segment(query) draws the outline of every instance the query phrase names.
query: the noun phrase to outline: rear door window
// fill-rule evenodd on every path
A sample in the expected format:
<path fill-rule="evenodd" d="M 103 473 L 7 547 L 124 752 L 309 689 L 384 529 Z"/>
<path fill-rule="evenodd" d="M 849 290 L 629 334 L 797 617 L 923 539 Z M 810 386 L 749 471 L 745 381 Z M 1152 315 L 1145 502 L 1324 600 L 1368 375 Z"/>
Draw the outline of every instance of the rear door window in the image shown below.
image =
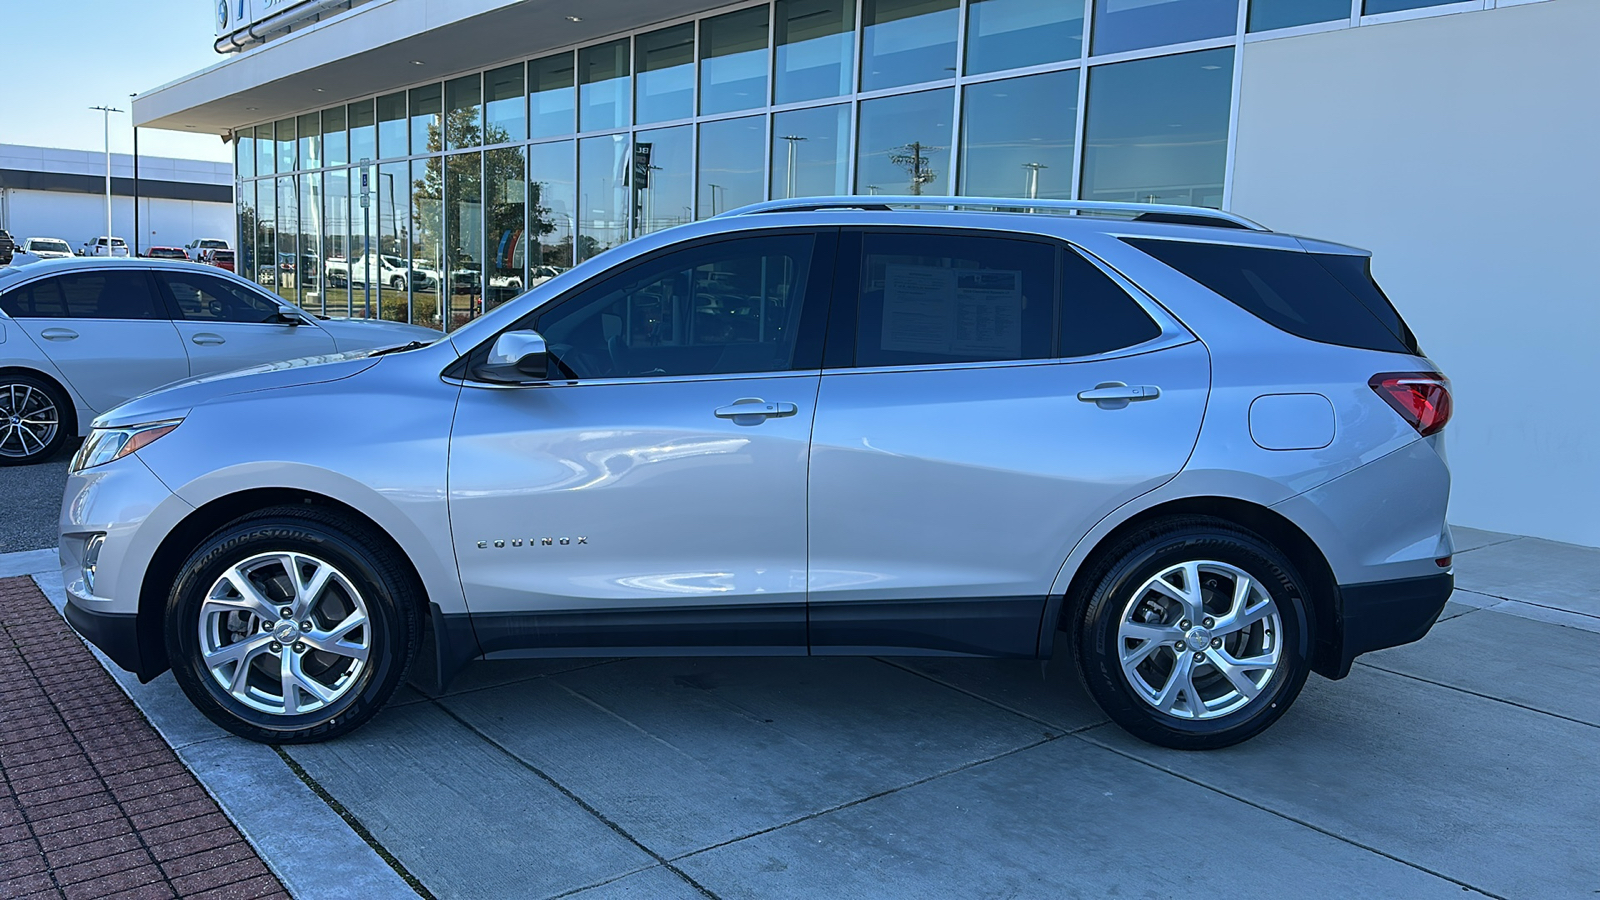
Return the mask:
<path fill-rule="evenodd" d="M 862 234 L 855 365 L 863 367 L 1010 361 L 1052 357 L 1057 249 L 1052 244 L 994 237 L 910 231 L 887 233 Z"/>
<path fill-rule="evenodd" d="M 1162 330 L 1124 289 L 1093 264 L 1074 251 L 1062 252 L 1062 300 L 1058 356 L 1071 358 L 1101 354 L 1141 344 L 1159 337 Z"/>
<path fill-rule="evenodd" d="M 90 272 L 61 275 L 17 288 L 0 299 L 0 307 L 15 318 L 111 319 L 164 319 L 168 318 L 152 293 L 148 273 L 143 270 Z"/>
<path fill-rule="evenodd" d="M 1388 323 L 1352 292 L 1332 270 L 1312 254 L 1303 251 L 1158 239 L 1122 238 L 1126 242 L 1180 272 L 1266 322 L 1290 334 L 1323 343 L 1389 352 L 1416 353 L 1415 340 L 1407 341 L 1394 329 L 1404 325 L 1385 299 Z"/>

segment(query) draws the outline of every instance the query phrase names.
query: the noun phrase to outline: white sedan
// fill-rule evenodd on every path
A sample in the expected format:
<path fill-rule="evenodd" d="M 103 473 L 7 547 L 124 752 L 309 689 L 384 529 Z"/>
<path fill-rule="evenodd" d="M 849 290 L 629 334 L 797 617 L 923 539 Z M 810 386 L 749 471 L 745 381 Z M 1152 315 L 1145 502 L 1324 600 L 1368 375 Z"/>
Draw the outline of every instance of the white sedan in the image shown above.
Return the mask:
<path fill-rule="evenodd" d="M 247 281 L 214 267 L 162 260 L 73 257 L 0 268 L 0 465 L 24 464 L 50 458 L 70 436 L 87 434 L 92 418 L 128 400 L 174 381 L 292 359 L 382 348 L 437 339 L 441 332 L 403 323 L 316 317 Z"/>

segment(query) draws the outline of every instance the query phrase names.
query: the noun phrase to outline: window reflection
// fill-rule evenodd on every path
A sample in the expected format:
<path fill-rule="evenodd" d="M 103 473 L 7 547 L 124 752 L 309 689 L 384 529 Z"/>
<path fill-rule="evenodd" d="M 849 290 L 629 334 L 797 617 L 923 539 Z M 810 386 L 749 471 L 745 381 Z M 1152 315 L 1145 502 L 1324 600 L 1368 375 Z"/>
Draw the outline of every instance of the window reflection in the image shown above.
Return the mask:
<path fill-rule="evenodd" d="M 770 187 L 773 200 L 803 196 L 848 195 L 849 135 L 849 106 L 841 105 L 794 110 L 773 115 Z"/>
<path fill-rule="evenodd" d="M 483 230 L 482 153 L 473 152 L 445 156 L 445 203 L 444 282 L 448 287 L 448 297 L 446 330 L 454 330 L 481 312 L 483 263 Z"/>
<path fill-rule="evenodd" d="M 274 172 L 277 155 L 274 140 L 274 127 L 271 123 L 255 127 L 255 143 L 257 151 L 256 171 L 258 175 L 269 175 Z"/>
<path fill-rule="evenodd" d="M 706 19 L 701 22 L 700 51 L 700 113 L 711 114 L 754 108 L 765 105 L 767 99 L 766 78 L 767 74 L 768 10 L 763 6 Z"/>
<path fill-rule="evenodd" d="M 584 131 L 625 127 L 630 121 L 630 105 L 628 40 L 624 39 L 578 50 L 579 102 L 579 128 Z"/>
<path fill-rule="evenodd" d="M 761 201 L 764 193 L 763 168 L 764 164 L 766 126 L 765 117 L 756 116 L 705 123 L 700 126 L 698 181 L 698 218 L 706 218 L 725 211 Z"/>
<path fill-rule="evenodd" d="M 257 182 L 245 182 L 241 187 L 238 202 L 238 251 L 235 257 L 236 273 L 246 278 L 255 278 L 255 242 L 258 229 L 258 214 L 256 200 Z M 253 145 L 249 150 L 254 153 Z"/>
<path fill-rule="evenodd" d="M 949 193 L 951 122 L 954 89 L 946 88 L 861 102 L 856 183 L 856 194 L 917 195 L 945 195 Z"/>
<path fill-rule="evenodd" d="M 318 168 L 322 166 L 321 155 L 321 140 L 319 116 L 316 112 L 298 116 L 297 128 L 300 168 L 305 169 Z"/>
<path fill-rule="evenodd" d="M 296 269 L 301 291 L 300 304 L 315 313 L 323 313 L 323 265 L 320 244 L 322 210 L 321 173 L 306 173 L 299 177 L 299 204 L 300 218 L 298 242 L 299 260 Z"/>
<path fill-rule="evenodd" d="M 630 176 L 634 190 L 636 234 L 643 235 L 693 220 L 693 202 L 692 181 L 693 161 L 691 149 L 692 126 L 677 126 L 669 128 L 638 132 L 635 137 Z"/>
<path fill-rule="evenodd" d="M 1460 1 L 1458 0 L 1365 0 L 1363 7 L 1363 15 L 1369 15 L 1438 6 Z"/>
<path fill-rule="evenodd" d="M 1247 24 L 1247 31 L 1254 32 L 1332 21 L 1350 19 L 1351 5 L 1349 0 L 1250 0 Z"/>
<path fill-rule="evenodd" d="M 780 104 L 839 96 L 851 92 L 855 12 L 853 0 L 777 0 L 774 24 L 776 51 L 774 102 Z"/>
<path fill-rule="evenodd" d="M 235 174 L 237 178 L 249 178 L 255 176 L 255 142 L 253 129 L 244 129 L 239 132 L 235 140 Z"/>
<path fill-rule="evenodd" d="M 530 114 L 530 135 L 534 138 L 570 134 L 575 130 L 574 110 L 574 55 L 570 52 L 529 62 L 528 79 Z"/>
<path fill-rule="evenodd" d="M 635 91 L 636 121 L 642 124 L 690 117 L 693 113 L 694 59 L 694 24 L 686 24 L 639 36 L 635 40 Z"/>
<path fill-rule="evenodd" d="M 290 173 L 296 171 L 296 119 L 284 119 L 276 122 L 274 128 L 276 135 L 276 153 L 277 157 L 276 168 L 277 173 Z"/>
<path fill-rule="evenodd" d="M 444 324 L 440 314 L 440 304 L 449 294 L 443 290 L 443 158 L 435 157 L 424 160 L 413 160 L 410 164 L 411 189 L 410 224 L 411 268 L 413 272 L 411 321 L 415 324 L 442 329 Z"/>
<path fill-rule="evenodd" d="M 484 76 L 485 136 L 484 145 L 491 145 L 524 139 L 526 135 L 526 121 L 523 85 L 523 66 L 519 64 L 489 71 Z"/>
<path fill-rule="evenodd" d="M 376 165 L 351 168 L 348 185 L 349 205 L 351 216 L 351 235 L 349 251 L 348 280 L 351 284 L 351 317 L 374 318 L 379 315 L 380 285 L 375 254 L 379 251 L 376 236 L 376 207 L 371 186 L 376 179 Z M 368 265 L 373 277 L 364 277 L 363 264 Z M 368 186 L 365 192 L 361 186 L 364 178 Z"/>
<path fill-rule="evenodd" d="M 324 294 L 324 314 L 336 316 L 347 316 L 350 312 L 348 267 L 349 259 L 349 169 L 332 169 L 323 174 L 322 250 Z"/>
<path fill-rule="evenodd" d="M 276 257 L 272 259 L 274 270 L 270 288 L 291 303 L 298 303 L 298 253 L 299 217 L 295 176 L 289 175 L 277 178 L 276 233 Z"/>
<path fill-rule="evenodd" d="M 398 92 L 377 98 L 376 104 L 377 126 L 377 148 L 379 157 L 384 158 L 404 157 L 408 151 L 408 130 L 406 110 L 406 92 Z"/>
<path fill-rule="evenodd" d="M 522 293 L 524 283 L 524 243 L 526 175 L 524 149 L 517 147 L 485 151 L 484 155 L 485 247 L 483 296 L 485 312 Z"/>
<path fill-rule="evenodd" d="M 969 85 L 965 89 L 962 120 L 961 195 L 984 196 L 1068 199 L 1071 195 L 1078 71 L 1071 70 Z"/>
<path fill-rule="evenodd" d="M 576 261 L 580 262 L 624 242 L 628 237 L 629 207 L 627 168 L 630 164 L 631 146 L 626 135 L 607 135 L 579 140 L 578 176 L 579 224 Z"/>
<path fill-rule="evenodd" d="M 373 101 L 368 100 L 348 105 L 347 112 L 350 147 L 350 161 L 355 162 L 374 159 L 376 155 L 375 128 L 375 115 Z"/>
<path fill-rule="evenodd" d="M 276 187 L 274 178 L 267 178 L 257 182 L 257 211 L 255 240 L 254 269 L 239 273 L 256 281 L 270 290 L 275 288 L 276 279 Z"/>
<path fill-rule="evenodd" d="M 445 95 L 446 117 L 445 125 L 446 149 L 452 149 L 476 147 L 482 145 L 481 92 L 481 82 L 478 74 L 452 80 L 445 83 Z"/>
<path fill-rule="evenodd" d="M 1082 193 L 1083 199 L 1221 206 L 1224 177 L 1233 61 L 1232 47 L 1093 67 L 1089 75 Z"/>
<path fill-rule="evenodd" d="M 408 265 L 410 234 L 409 163 L 385 163 L 378 167 L 374 189 L 377 211 L 377 237 L 378 259 L 371 269 L 381 295 L 379 314 L 381 318 L 393 321 L 410 321 L 409 292 L 417 278 Z"/>
<path fill-rule="evenodd" d="M 1095 0 L 1092 53 L 1098 55 L 1236 34 L 1239 0 Z"/>
<path fill-rule="evenodd" d="M 863 0 L 861 90 L 868 91 L 954 77 L 958 23 L 958 0 Z"/>
<path fill-rule="evenodd" d="M 345 165 L 349 162 L 345 107 L 341 106 L 323 110 L 322 115 L 322 147 L 325 164 L 331 166 Z"/>
<path fill-rule="evenodd" d="M 412 89 L 410 93 L 410 153 L 418 154 L 443 150 L 443 142 L 440 128 L 442 109 L 442 86 L 436 83 Z"/>
<path fill-rule="evenodd" d="M 1083 8 L 1082 3 L 1052 2 L 1045 0 L 970 0 L 966 33 L 967 45 L 965 64 L 967 74 L 977 74 L 1079 58 L 1082 50 Z"/>
<path fill-rule="evenodd" d="M 574 145 L 569 141 L 529 146 L 528 222 L 530 251 L 528 287 L 534 287 L 574 265 L 575 195 Z"/>

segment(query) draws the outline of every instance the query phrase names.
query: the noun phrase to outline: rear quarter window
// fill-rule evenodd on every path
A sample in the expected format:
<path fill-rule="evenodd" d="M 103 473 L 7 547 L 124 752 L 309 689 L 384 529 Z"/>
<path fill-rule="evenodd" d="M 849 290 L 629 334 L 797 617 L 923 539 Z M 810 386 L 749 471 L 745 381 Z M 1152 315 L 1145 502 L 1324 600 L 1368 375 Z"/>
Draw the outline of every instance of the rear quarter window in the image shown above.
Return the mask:
<path fill-rule="evenodd" d="M 1302 251 L 1170 240 L 1123 238 L 1124 242 L 1157 259 L 1282 331 L 1318 342 L 1363 349 L 1414 354 L 1420 353 L 1409 329 L 1366 272 L 1364 258 L 1313 254 Z M 1360 297 L 1348 284 L 1367 284 Z M 1359 271 L 1345 260 L 1360 261 Z"/>

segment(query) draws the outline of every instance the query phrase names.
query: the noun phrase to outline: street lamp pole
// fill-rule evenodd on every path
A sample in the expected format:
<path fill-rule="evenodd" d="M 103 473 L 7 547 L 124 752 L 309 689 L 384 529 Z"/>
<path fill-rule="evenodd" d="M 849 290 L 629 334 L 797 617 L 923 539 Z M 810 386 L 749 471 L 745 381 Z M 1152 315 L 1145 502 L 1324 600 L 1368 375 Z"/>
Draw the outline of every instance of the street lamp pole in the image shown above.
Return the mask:
<path fill-rule="evenodd" d="M 787 161 L 786 184 L 786 199 L 794 198 L 796 190 L 795 143 L 808 140 L 806 136 L 786 135 L 781 138 L 787 142 L 787 152 L 786 157 Z"/>
<path fill-rule="evenodd" d="M 111 153 L 109 147 L 109 114 L 115 112 L 120 114 L 123 110 L 107 106 L 94 106 L 89 109 L 103 112 L 105 160 L 105 206 L 106 228 L 105 236 L 107 257 L 111 257 L 113 253 L 112 242 L 112 191 L 111 168 Z"/>

